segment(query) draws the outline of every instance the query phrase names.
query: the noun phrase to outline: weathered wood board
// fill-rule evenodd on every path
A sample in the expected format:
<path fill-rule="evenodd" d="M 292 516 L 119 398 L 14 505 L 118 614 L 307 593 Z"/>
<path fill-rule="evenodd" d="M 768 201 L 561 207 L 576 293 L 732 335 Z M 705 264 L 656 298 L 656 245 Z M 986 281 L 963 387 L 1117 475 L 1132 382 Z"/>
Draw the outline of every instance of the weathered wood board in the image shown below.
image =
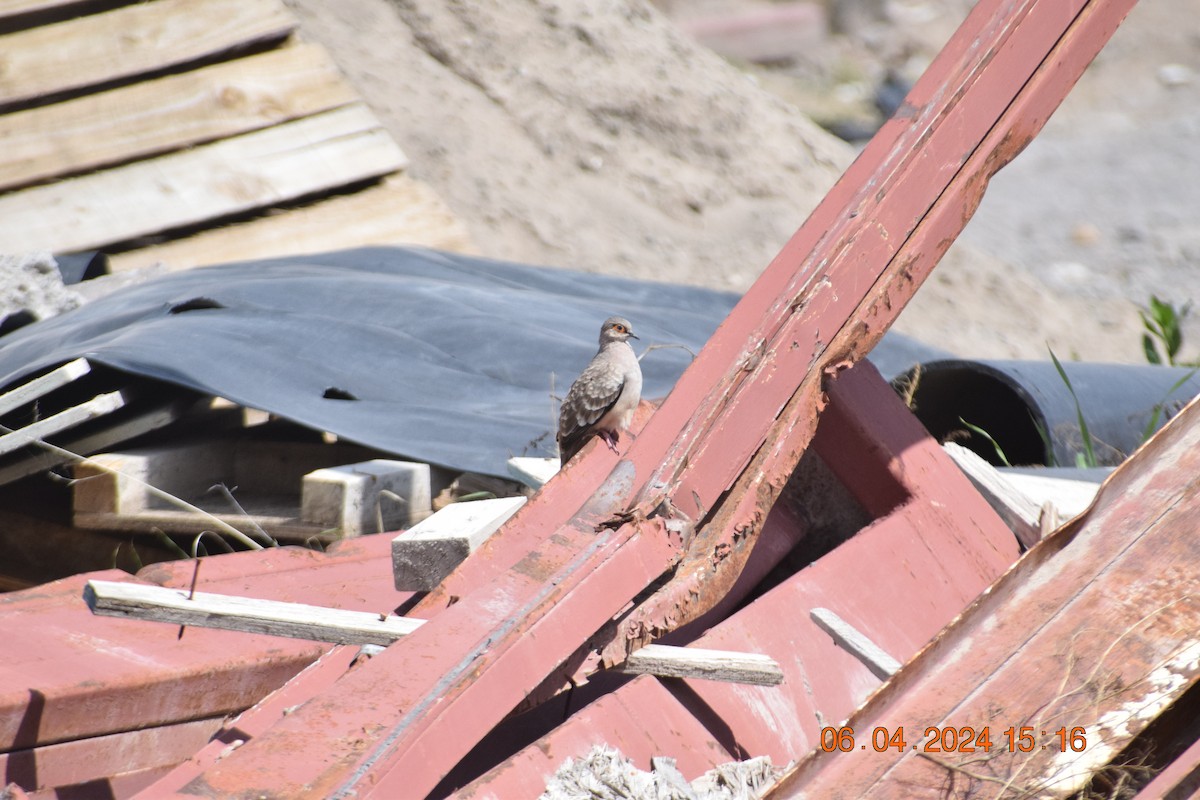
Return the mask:
<path fill-rule="evenodd" d="M 252 131 L 354 102 L 358 98 L 321 47 L 309 44 L 298 44 L 235 60 L 48 105 L 0 116 L 0 189 L 10 189 L 113 164 L 118 164 Z"/>
<path fill-rule="evenodd" d="M 297 26 L 293 17 L 278 0 L 156 0 L 15 33 L 0 37 L 0 53 L 4 53 L 5 69 L 0 72 L 0 105 L 9 105 L 160 70 L 225 53 L 255 43 L 285 38 Z"/>
<path fill-rule="evenodd" d="M 281 0 L 154 0 L 98 5 L 73 0 L 0 0 L 0 21 L 10 20 L 0 41 L 0 237 L 6 251 L 105 252 L 114 255 L 114 269 L 126 270 L 163 262 L 175 269 L 246 259 L 277 257 L 372 245 L 414 244 L 454 250 L 472 250 L 466 230 L 430 188 L 402 173 L 408 163 L 403 153 L 320 46 L 296 39 L 297 22 Z"/>

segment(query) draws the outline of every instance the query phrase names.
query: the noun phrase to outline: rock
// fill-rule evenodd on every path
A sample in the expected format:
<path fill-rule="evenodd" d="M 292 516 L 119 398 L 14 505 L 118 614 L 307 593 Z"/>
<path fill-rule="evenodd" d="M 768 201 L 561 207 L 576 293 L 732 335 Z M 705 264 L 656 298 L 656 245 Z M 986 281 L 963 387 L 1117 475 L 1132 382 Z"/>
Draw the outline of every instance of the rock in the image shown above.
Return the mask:
<path fill-rule="evenodd" d="M 1160 83 L 1169 88 L 1174 88 L 1189 85 L 1195 81 L 1196 73 L 1191 67 L 1181 64 L 1164 64 L 1157 70 L 1157 77 Z"/>
<path fill-rule="evenodd" d="M 82 298 L 74 291 L 65 287 L 54 258 L 47 252 L 13 255 L 0 254 L 0 328 L 6 332 L 29 322 L 50 317 L 82 305 Z"/>

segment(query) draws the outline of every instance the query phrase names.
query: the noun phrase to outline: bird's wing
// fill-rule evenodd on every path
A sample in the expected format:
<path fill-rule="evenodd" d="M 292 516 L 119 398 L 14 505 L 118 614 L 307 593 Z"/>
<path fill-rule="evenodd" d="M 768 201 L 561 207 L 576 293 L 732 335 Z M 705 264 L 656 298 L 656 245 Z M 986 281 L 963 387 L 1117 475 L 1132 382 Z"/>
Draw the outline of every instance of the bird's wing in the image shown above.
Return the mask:
<path fill-rule="evenodd" d="M 560 451 L 566 462 L 585 441 L 592 426 L 612 408 L 620 397 L 625 385 L 624 377 L 606 365 L 593 362 L 580 376 L 571 387 L 560 411 L 558 438 Z"/>

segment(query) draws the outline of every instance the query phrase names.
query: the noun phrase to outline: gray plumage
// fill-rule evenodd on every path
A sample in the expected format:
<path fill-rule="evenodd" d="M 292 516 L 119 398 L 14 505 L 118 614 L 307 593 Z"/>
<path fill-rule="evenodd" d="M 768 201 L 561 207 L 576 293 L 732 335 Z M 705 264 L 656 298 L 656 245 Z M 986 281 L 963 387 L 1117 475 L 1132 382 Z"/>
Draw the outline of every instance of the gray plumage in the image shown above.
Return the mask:
<path fill-rule="evenodd" d="M 598 352 L 570 388 L 560 410 L 557 439 L 562 463 L 566 463 L 577 454 L 590 437 L 599 436 L 615 452 L 620 433 L 627 429 L 640 400 L 642 377 L 640 366 L 629 340 L 637 338 L 628 320 L 616 316 L 606 319 L 601 328 Z"/>

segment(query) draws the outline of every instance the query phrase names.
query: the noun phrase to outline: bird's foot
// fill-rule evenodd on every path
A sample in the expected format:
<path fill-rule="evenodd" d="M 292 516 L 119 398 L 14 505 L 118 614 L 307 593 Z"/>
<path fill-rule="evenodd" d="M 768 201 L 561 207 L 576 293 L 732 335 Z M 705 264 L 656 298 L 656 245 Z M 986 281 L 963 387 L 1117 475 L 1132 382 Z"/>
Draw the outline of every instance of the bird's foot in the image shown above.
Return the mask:
<path fill-rule="evenodd" d="M 598 435 L 607 445 L 612 452 L 616 453 L 618 452 L 616 444 L 619 439 L 619 433 L 613 431 L 601 430 Z"/>

